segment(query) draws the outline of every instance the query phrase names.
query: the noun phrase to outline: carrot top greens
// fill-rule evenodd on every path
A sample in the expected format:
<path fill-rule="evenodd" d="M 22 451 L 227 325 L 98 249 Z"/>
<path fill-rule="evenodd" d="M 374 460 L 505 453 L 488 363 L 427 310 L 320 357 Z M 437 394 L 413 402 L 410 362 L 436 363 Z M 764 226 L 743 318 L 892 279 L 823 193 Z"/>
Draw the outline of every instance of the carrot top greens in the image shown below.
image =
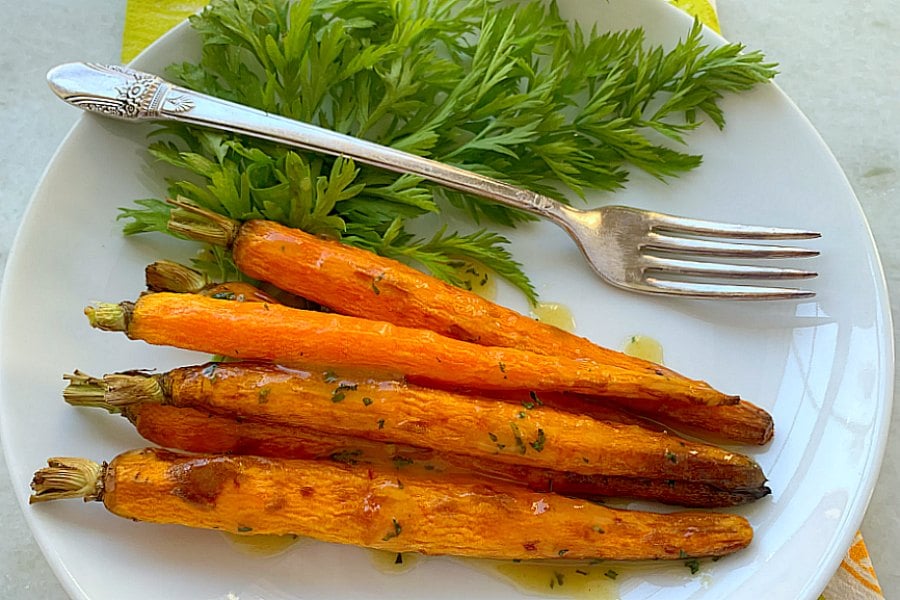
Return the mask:
<path fill-rule="evenodd" d="M 190 22 L 202 41 L 202 59 L 169 66 L 168 75 L 193 89 L 452 164 L 540 192 L 563 201 L 589 190 L 615 190 L 627 181 L 629 169 L 636 167 L 664 180 L 700 165 L 701 157 L 676 149 L 705 117 L 721 128 L 725 120 L 717 103 L 723 93 L 746 90 L 776 74 L 759 52 L 744 53 L 741 44 L 705 47 L 697 22 L 671 50 L 647 47 L 642 29 L 611 33 L 587 31 L 562 19 L 555 4 L 536 0 L 215 0 Z M 169 123 L 157 131 L 151 155 L 184 171 L 169 181 L 169 195 L 181 196 L 235 219 L 265 218 L 418 264 L 450 283 L 463 284 L 463 271 L 474 263 L 488 267 L 536 300 L 534 287 L 507 249 L 504 236 L 484 229 L 460 233 L 440 228 L 429 238 L 416 237 L 406 227 L 414 218 L 444 210 L 466 213 L 475 222 L 509 227 L 531 218 L 523 213 L 424 181 L 329 157 L 289 149 L 255 139 Z M 170 207 L 158 199 L 144 199 L 121 212 L 127 233 L 166 231 Z M 218 249 L 202 267 L 233 271 L 228 254 Z"/>

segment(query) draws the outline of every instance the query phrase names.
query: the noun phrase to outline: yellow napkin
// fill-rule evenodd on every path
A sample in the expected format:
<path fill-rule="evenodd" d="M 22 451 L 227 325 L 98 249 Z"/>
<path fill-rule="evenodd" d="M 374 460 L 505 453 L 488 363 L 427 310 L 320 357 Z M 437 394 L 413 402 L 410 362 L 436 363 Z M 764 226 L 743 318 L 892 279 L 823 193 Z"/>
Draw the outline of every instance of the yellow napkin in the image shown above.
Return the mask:
<path fill-rule="evenodd" d="M 128 62 L 147 46 L 175 25 L 204 6 L 208 0 L 128 0 L 127 4 L 122 49 L 122 61 Z M 857 533 L 853 543 L 837 572 L 829 583 L 819 600 L 884 600 L 871 560 L 861 535 Z M 720 32 L 715 0 L 669 0 L 672 4 L 695 16 L 715 31 Z"/>

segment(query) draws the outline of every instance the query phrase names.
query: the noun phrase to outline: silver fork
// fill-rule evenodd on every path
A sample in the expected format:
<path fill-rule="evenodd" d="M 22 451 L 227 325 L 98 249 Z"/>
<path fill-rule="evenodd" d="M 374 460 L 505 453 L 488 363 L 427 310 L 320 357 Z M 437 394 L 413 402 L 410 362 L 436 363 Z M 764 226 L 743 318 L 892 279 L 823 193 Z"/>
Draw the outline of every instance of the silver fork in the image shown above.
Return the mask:
<path fill-rule="evenodd" d="M 48 72 L 48 83 L 60 98 L 85 110 L 125 120 L 170 120 L 229 131 L 328 154 L 350 157 L 360 162 L 396 172 L 413 174 L 454 189 L 469 193 L 550 219 L 568 232 L 598 275 L 612 285 L 639 292 L 705 298 L 750 299 L 788 299 L 814 296 L 814 291 L 761 285 L 723 284 L 702 280 L 712 278 L 771 280 L 806 278 L 817 276 L 814 271 L 750 265 L 739 261 L 745 259 L 813 257 L 819 253 L 813 249 L 701 239 L 705 237 L 751 240 L 804 239 L 820 237 L 818 233 L 802 230 L 749 226 L 696 220 L 619 206 L 607 206 L 592 210 L 578 210 L 531 191 L 449 165 L 325 129 L 270 114 L 173 85 L 157 76 L 119 66 L 69 62 Z M 725 264 L 703 260 L 687 260 L 685 256 L 707 259 L 736 258 L 737 263 Z"/>

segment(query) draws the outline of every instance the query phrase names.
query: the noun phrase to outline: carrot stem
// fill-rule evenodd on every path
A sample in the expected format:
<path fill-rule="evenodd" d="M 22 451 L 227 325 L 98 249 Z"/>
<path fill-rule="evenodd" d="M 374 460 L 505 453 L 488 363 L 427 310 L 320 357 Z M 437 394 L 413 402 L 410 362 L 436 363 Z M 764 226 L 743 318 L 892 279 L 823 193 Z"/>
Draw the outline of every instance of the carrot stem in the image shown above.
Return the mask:
<path fill-rule="evenodd" d="M 57 457 L 48 459 L 48 466 L 37 471 L 34 475 L 31 485 L 33 492 L 29 499 L 29 503 L 36 503 L 55 500 L 73 498 L 82 498 L 86 501 L 92 501 L 101 499 L 103 495 L 103 476 L 107 466 L 82 458 Z"/>

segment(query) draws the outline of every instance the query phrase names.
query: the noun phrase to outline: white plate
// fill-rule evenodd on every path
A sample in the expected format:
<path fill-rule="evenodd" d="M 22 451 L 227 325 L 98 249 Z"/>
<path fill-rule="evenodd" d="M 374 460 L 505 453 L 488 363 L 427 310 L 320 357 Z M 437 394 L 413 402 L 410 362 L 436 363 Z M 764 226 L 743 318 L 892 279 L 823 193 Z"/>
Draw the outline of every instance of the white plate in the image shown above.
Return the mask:
<path fill-rule="evenodd" d="M 815 299 L 798 303 L 712 303 L 643 297 L 611 289 L 592 276 L 565 235 L 546 224 L 513 235 L 514 252 L 526 265 L 545 301 L 563 301 L 573 312 L 581 334 L 614 348 L 635 332 L 649 334 L 663 343 L 667 365 L 756 402 L 774 413 L 777 431 L 774 443 L 754 453 L 770 478 L 773 496 L 741 509 L 758 532 L 751 548 L 715 563 L 705 562 L 699 575 L 691 577 L 682 565 L 657 565 L 616 581 L 617 593 L 628 600 L 655 598 L 815 598 L 835 570 L 861 520 L 879 469 L 889 419 L 893 360 L 889 304 L 876 250 L 858 203 L 833 157 L 801 114 L 774 85 L 723 102 L 729 125 L 723 133 L 706 126 L 691 137 L 691 148 L 706 156 L 702 168 L 668 185 L 638 176 L 614 201 L 704 218 L 810 228 L 822 231 Z M 276 557 L 250 556 L 225 542 L 219 533 L 133 523 L 111 516 L 100 506 L 69 502 L 26 507 L 30 475 L 52 455 L 76 455 L 102 460 L 143 443 L 124 420 L 93 411 L 71 409 L 61 401 L 61 374 L 77 367 L 95 374 L 128 368 L 167 367 L 193 362 L 198 356 L 127 341 L 123 336 L 91 331 L 80 311 L 88 301 L 133 299 L 142 288 L 142 267 L 153 259 L 184 257 L 190 246 L 156 236 L 123 239 L 115 208 L 164 192 L 159 175 L 147 161 L 143 128 L 85 115 L 62 144 L 32 200 L 9 261 L 2 291 L 1 433 L 14 487 L 38 542 L 70 595 L 87 600 L 158 598 L 172 599 L 241 598 L 519 598 L 522 594 L 502 579 L 452 559 L 430 559 L 404 575 L 389 576 L 374 568 L 366 550 L 310 543 Z M 560 1 L 563 13 L 612 28 L 645 26 L 652 40 L 670 43 L 686 32 L 690 20 L 658 0 Z M 152 71 L 197 52 L 190 30 L 182 26 L 142 55 L 134 65 Z M 523 299 L 503 287 L 498 300 L 524 311 Z"/>

